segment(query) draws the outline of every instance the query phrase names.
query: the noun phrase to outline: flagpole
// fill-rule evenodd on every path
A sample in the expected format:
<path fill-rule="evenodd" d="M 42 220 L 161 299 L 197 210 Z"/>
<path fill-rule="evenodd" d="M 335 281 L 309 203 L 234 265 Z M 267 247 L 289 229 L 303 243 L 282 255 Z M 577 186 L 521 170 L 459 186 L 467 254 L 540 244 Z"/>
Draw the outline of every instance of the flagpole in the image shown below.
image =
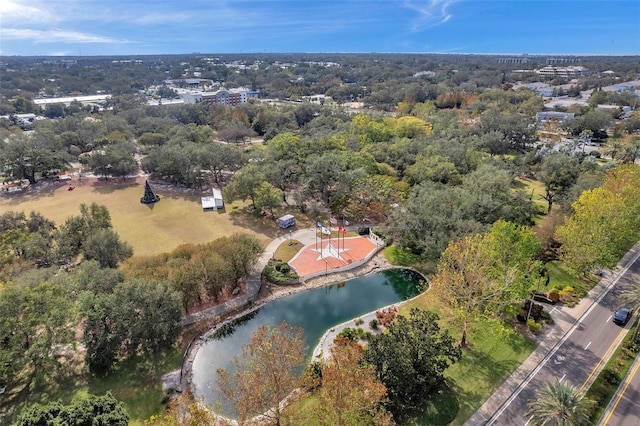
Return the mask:
<path fill-rule="evenodd" d="M 331 255 L 331 215 L 330 215 L 328 227 L 329 233 L 329 243 L 328 245 L 329 255 Z"/>

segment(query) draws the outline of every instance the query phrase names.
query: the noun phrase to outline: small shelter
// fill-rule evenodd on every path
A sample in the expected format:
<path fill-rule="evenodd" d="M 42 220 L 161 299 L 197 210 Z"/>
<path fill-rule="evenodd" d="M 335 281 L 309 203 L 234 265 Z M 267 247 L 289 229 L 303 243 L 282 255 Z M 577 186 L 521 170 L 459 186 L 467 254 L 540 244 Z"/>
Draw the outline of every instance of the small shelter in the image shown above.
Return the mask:
<path fill-rule="evenodd" d="M 222 191 L 218 188 L 212 188 L 212 196 L 201 197 L 202 208 L 205 210 L 214 209 L 220 209 L 224 208 L 224 204 L 222 195 Z"/>
<path fill-rule="evenodd" d="M 281 228 L 287 228 L 291 226 L 295 225 L 295 218 L 292 214 L 288 214 L 284 216 L 283 216 L 278 219 L 278 226 Z"/>

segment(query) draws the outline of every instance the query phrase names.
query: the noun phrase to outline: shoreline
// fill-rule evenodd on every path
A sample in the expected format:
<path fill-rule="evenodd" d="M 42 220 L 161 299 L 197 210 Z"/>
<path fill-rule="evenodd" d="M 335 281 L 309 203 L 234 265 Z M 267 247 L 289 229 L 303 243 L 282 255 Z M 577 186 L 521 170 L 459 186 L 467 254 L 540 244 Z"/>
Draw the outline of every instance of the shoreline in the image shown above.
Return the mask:
<path fill-rule="evenodd" d="M 174 389 L 180 393 L 188 392 L 192 393 L 192 383 L 191 378 L 193 362 L 198 351 L 207 338 L 221 327 L 258 309 L 271 302 L 296 293 L 337 283 L 376 272 L 397 267 L 389 262 L 380 251 L 364 264 L 349 271 L 330 273 L 324 276 L 312 278 L 299 284 L 279 286 L 263 282 L 258 293 L 256 300 L 250 306 L 231 313 L 215 323 L 206 331 L 198 336 L 194 337 L 185 353 L 181 369 L 167 374 L 163 377 L 163 390 Z M 205 322 L 216 318 L 215 313 L 201 318 L 198 322 Z M 321 337 L 324 339 L 329 330 Z"/>

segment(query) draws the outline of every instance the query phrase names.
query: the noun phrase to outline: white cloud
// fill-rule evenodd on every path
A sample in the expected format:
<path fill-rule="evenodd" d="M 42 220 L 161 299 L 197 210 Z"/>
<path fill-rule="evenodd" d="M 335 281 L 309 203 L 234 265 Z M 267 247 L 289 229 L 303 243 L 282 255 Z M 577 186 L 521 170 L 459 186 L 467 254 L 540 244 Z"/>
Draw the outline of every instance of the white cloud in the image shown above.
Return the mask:
<path fill-rule="evenodd" d="M 118 43 L 118 44 L 129 43 L 129 41 L 125 40 L 84 33 L 73 31 L 68 31 L 55 29 L 50 30 L 16 29 L 0 28 L 0 38 L 10 40 L 29 40 L 38 43 Z"/>
<path fill-rule="evenodd" d="M 3 26 L 6 26 L 8 22 L 19 22 L 23 23 L 28 22 L 49 22 L 55 19 L 54 16 L 45 9 L 32 2 L 29 5 L 25 4 L 21 4 L 11 0 L 3 0 L 0 4 L 0 15 L 2 16 Z"/>
<path fill-rule="evenodd" d="M 405 7 L 418 13 L 412 23 L 412 31 L 419 31 L 423 29 L 433 27 L 444 23 L 448 21 L 453 17 L 448 11 L 448 7 L 461 0 L 428 0 L 420 2 L 408 0 L 404 2 L 404 7 Z"/>

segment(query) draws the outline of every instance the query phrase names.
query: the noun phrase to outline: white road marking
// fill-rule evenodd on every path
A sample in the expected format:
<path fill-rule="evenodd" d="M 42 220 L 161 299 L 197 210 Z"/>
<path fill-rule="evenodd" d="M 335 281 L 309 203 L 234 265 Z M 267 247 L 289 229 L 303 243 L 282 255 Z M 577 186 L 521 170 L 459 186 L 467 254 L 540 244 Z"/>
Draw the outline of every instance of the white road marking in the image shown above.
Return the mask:
<path fill-rule="evenodd" d="M 590 345 L 591 345 L 592 341 L 590 341 L 586 346 L 584 349 L 585 350 L 587 350 Z"/>

